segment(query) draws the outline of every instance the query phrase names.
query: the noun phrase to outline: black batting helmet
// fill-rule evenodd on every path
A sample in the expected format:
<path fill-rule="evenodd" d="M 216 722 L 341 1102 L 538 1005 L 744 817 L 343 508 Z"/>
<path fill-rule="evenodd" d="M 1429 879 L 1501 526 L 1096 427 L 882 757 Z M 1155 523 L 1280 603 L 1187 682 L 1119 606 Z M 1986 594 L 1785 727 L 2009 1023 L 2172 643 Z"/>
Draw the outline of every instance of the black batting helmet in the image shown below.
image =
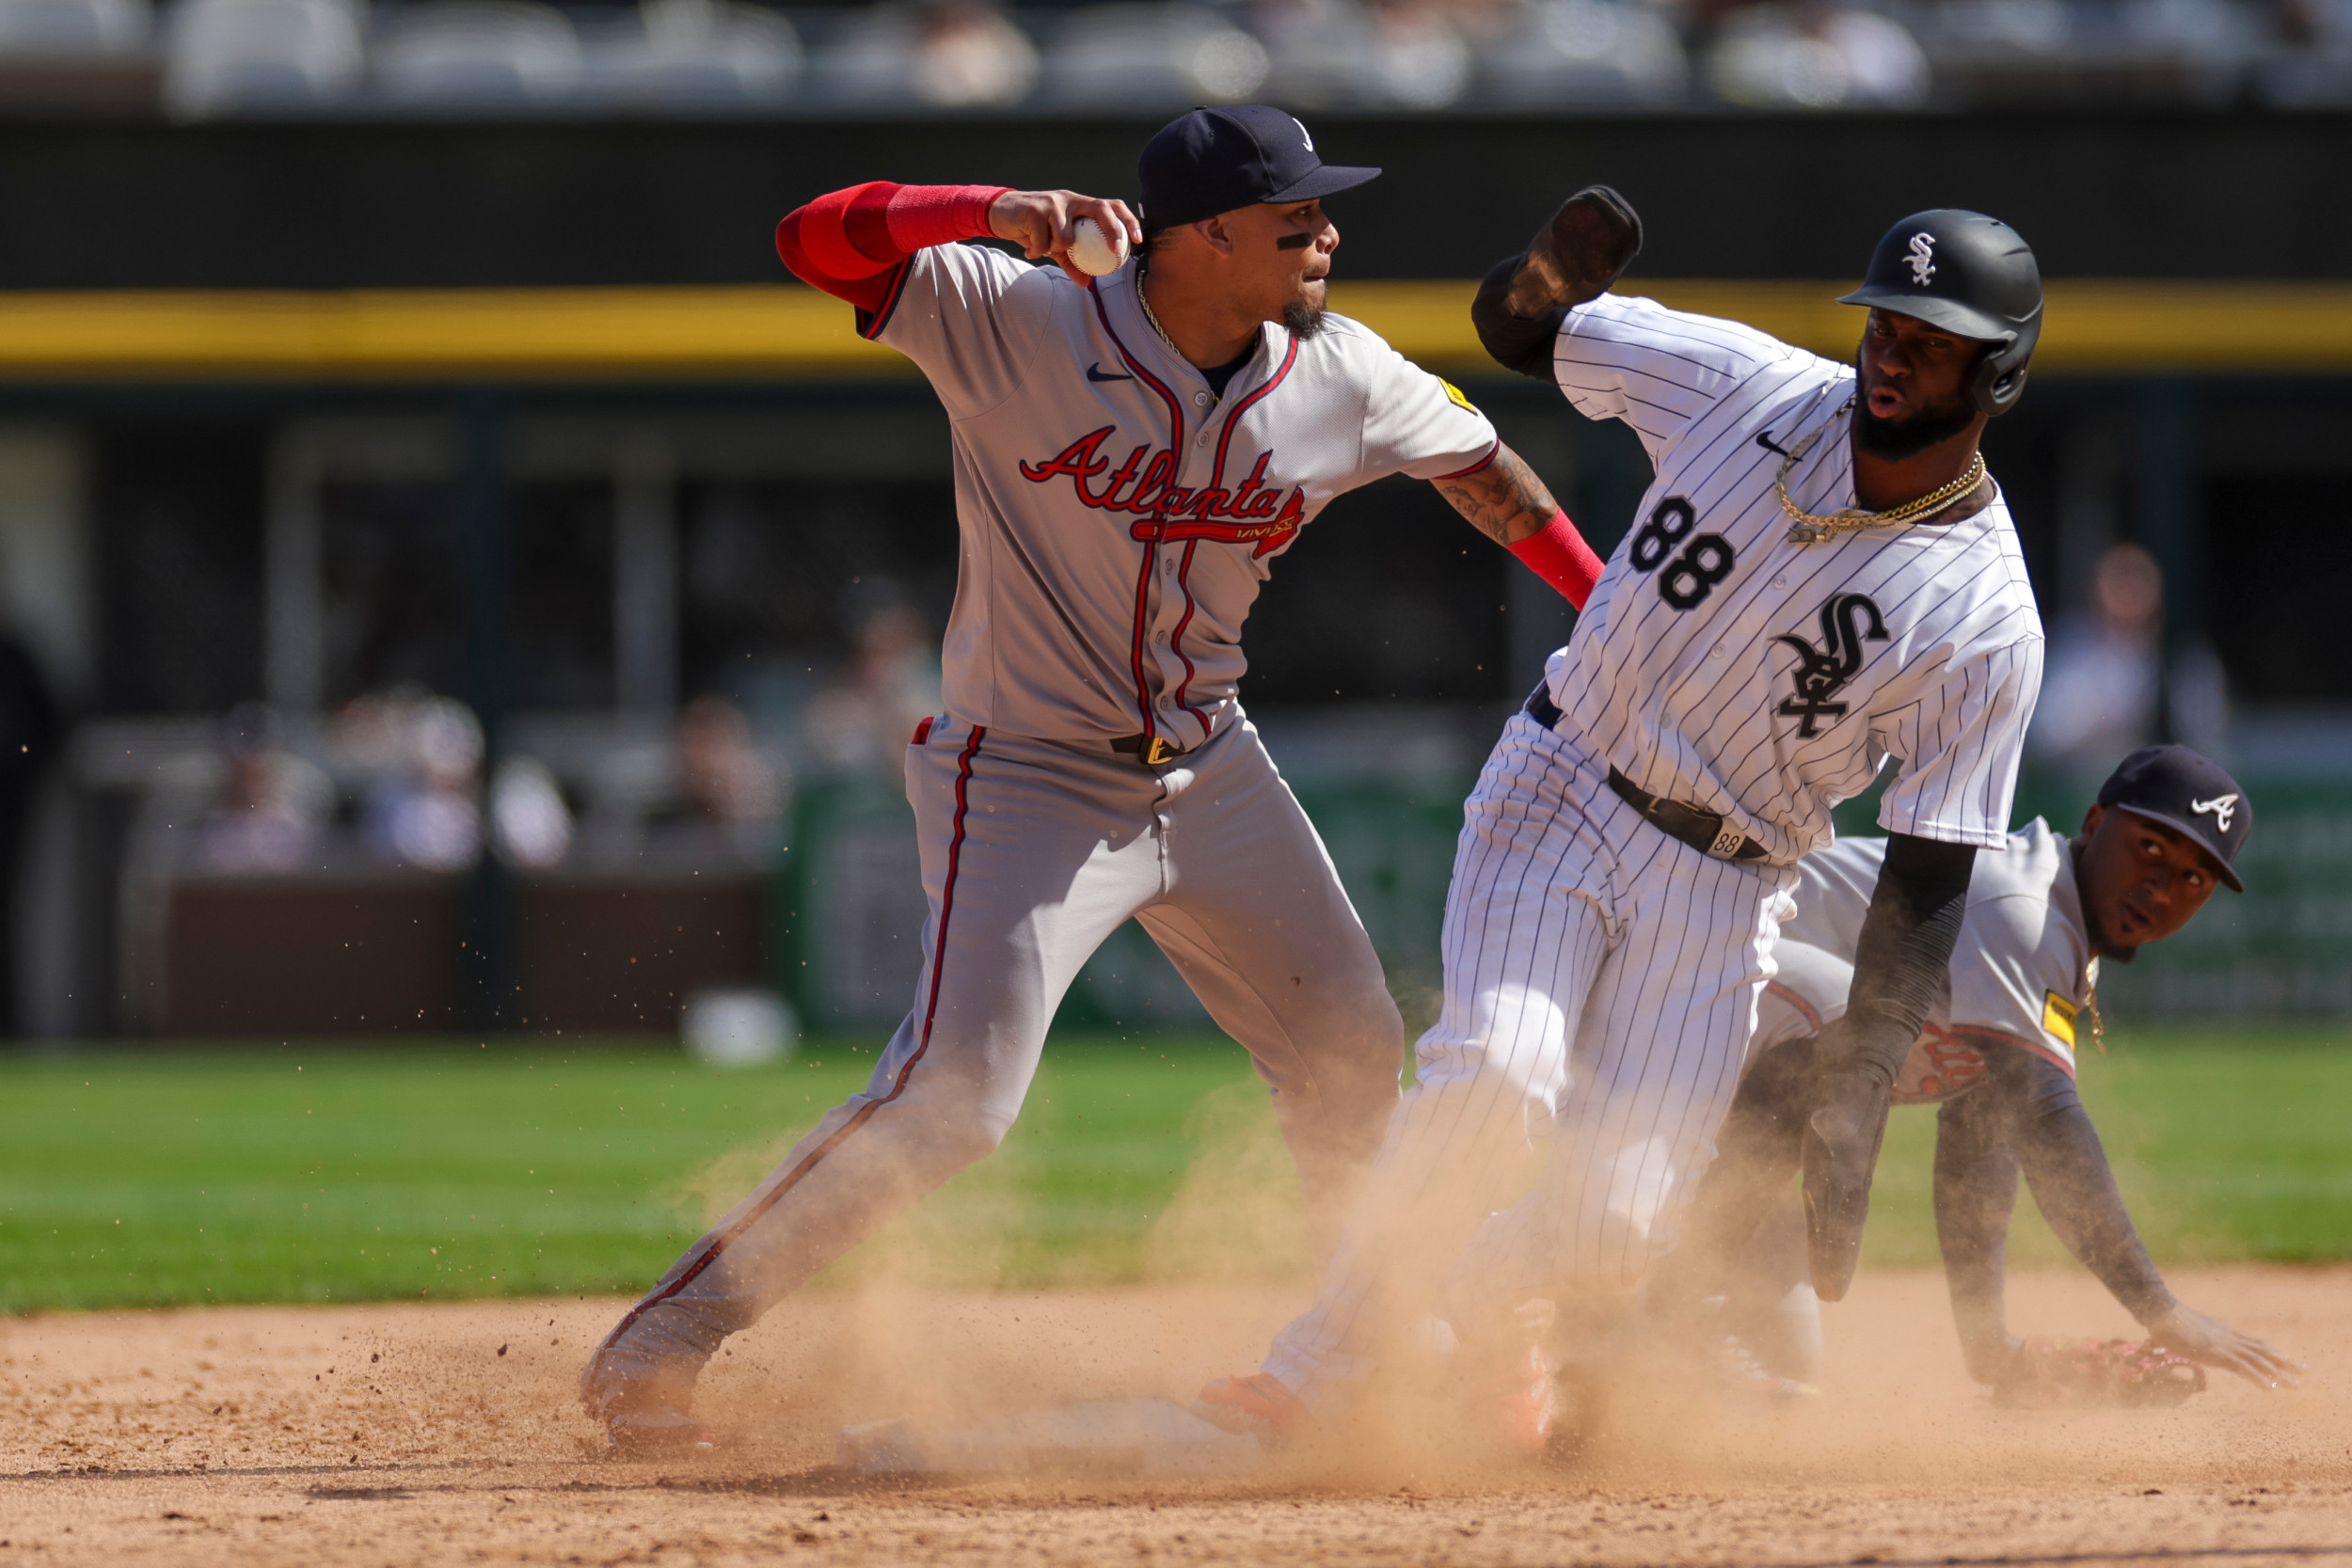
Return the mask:
<path fill-rule="evenodd" d="M 1839 302 L 1891 310 L 1989 344 L 1967 387 L 1972 404 L 1988 416 L 2002 414 L 2016 403 L 2026 378 L 2026 366 L 2039 337 L 2043 301 L 2038 266 L 2029 246 L 2009 225 L 1984 214 L 1962 209 L 1937 209 L 1912 214 L 1890 229 L 1875 248 L 1862 288 Z"/>

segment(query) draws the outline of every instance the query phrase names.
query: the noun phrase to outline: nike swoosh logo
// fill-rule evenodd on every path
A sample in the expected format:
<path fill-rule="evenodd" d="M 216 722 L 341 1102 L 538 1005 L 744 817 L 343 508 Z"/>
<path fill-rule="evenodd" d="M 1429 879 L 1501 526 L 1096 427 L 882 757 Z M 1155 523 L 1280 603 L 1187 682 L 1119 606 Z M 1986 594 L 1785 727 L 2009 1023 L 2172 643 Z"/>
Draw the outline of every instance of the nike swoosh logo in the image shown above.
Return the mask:
<path fill-rule="evenodd" d="M 1090 382 L 1110 382 L 1134 380 L 1133 376 L 1129 374 L 1106 372 L 1090 363 L 1086 372 L 1087 377 Z"/>

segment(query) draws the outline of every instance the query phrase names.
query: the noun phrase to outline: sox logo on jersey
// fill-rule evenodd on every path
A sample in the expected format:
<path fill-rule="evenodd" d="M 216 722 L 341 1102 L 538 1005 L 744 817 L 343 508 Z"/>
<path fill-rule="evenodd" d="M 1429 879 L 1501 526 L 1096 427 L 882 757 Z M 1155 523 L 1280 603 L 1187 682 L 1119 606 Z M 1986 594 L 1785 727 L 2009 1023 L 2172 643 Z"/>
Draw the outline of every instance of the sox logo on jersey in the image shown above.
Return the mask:
<path fill-rule="evenodd" d="M 1794 674 L 1796 692 L 1778 706 L 1779 715 L 1799 718 L 1798 736 L 1809 738 L 1818 735 L 1817 720 L 1843 718 L 1848 705 L 1832 700 L 1863 667 L 1863 641 L 1887 640 L 1881 609 L 1867 594 L 1843 594 L 1831 596 L 1820 611 L 1822 644 L 1818 650 L 1803 637 L 1786 633 L 1774 640 L 1794 648 L 1802 661 Z"/>

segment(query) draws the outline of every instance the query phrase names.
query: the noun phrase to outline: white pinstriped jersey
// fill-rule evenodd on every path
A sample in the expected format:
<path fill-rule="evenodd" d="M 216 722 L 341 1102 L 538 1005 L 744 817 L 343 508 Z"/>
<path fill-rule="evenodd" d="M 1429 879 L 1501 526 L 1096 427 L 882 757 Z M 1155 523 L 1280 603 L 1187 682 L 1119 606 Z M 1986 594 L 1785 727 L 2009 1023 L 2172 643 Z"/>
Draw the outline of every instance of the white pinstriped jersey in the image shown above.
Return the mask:
<path fill-rule="evenodd" d="M 917 251 L 865 330 L 922 368 L 950 415 L 961 547 L 957 597 L 944 643 L 944 701 L 950 720 L 1051 740 L 1159 735 L 1188 750 L 1227 723 L 1244 665 L 1241 626 L 1276 557 L 1335 496 L 1397 471 L 1430 480 L 1470 471 L 1492 460 L 1498 440 L 1489 421 L 1447 384 L 1412 365 L 1363 325 L 1336 315 L 1311 340 L 1267 323 L 1255 356 L 1219 396 L 1143 319 L 1135 262 L 1082 290 L 1056 267 L 1036 267 L 987 246 L 952 245 Z"/>
<path fill-rule="evenodd" d="M 2074 1073 L 2078 1026 L 2091 999 L 2099 962 L 2090 948 L 2069 843 L 2038 818 L 2007 837 L 2000 849 L 1977 856 L 1961 932 L 1947 976 L 1898 1079 L 1897 1099 L 1915 1103 L 1942 1100 L 1976 1085 L 1985 1072 L 1980 1048 L 1988 1035 L 2021 1046 Z M 1847 1004 L 1851 962 L 1887 847 L 1883 839 L 1846 838 L 1799 863 L 1795 917 L 1782 923 L 1776 954 L 1783 969 L 1772 985 L 1810 1014 L 1804 1033 L 1817 1032 L 1823 1019 L 1842 1013 Z M 1811 947 L 1842 961 L 1833 967 L 1808 963 L 1793 950 Z"/>
<path fill-rule="evenodd" d="M 1571 403 L 1589 417 L 1622 419 L 1640 436 L 1657 471 L 1632 529 L 1613 554 L 1566 647 L 1550 656 L 1546 675 L 1568 732 L 1645 790 L 1716 812 L 1784 863 L 1831 843 L 1831 807 L 1868 786 L 1888 755 L 1903 759 L 1880 811 L 1887 831 L 1994 849 L 2005 844 L 2021 744 L 2039 688 L 2043 633 L 2004 500 L 1953 521 L 1850 531 L 1820 544 L 1791 544 L 1773 482 L 1784 454 L 1822 431 L 1788 477 L 1793 501 L 1814 514 L 1855 505 L 1850 436 L 1854 371 L 1733 323 L 1670 310 L 1646 299 L 1608 295 L 1570 312 L 1555 343 L 1555 377 Z"/>

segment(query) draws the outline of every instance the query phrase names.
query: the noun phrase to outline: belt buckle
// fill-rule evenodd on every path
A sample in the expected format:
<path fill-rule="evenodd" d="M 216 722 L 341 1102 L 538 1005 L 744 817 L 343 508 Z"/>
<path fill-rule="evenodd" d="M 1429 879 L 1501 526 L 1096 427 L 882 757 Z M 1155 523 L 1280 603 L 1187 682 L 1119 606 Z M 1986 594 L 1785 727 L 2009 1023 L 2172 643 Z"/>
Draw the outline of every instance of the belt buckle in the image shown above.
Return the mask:
<path fill-rule="evenodd" d="M 1184 753 L 1162 736 L 1154 736 L 1147 741 L 1142 751 L 1141 759 L 1147 766 L 1158 766 L 1173 760 Z"/>

